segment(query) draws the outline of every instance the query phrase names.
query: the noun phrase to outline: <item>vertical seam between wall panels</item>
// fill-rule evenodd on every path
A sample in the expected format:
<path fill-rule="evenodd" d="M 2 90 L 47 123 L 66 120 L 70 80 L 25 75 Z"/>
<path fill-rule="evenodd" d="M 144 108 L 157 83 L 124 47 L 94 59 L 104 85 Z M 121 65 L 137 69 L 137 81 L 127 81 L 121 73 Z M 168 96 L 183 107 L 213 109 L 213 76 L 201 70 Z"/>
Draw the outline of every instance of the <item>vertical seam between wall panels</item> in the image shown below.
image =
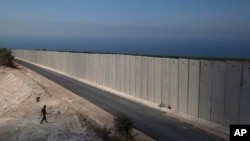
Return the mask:
<path fill-rule="evenodd" d="M 199 65 L 198 71 L 199 73 L 198 77 L 199 75 L 198 82 L 198 86 L 199 84 L 198 89 L 198 101 L 197 108 L 198 106 L 197 111 L 197 117 L 199 117 L 199 112 L 200 106 L 199 108 L 200 102 L 200 85 L 201 71 L 201 61 L 199 60 L 197 65 Z"/>
<path fill-rule="evenodd" d="M 187 75 L 187 103 L 186 107 L 187 105 L 187 109 L 186 113 L 189 114 L 189 77 L 190 79 L 189 75 L 190 69 L 189 71 L 190 65 L 190 61 L 188 58 L 187 67 L 188 65 L 187 72 L 188 70 Z"/>
<path fill-rule="evenodd" d="M 226 91 L 227 79 L 227 75 L 228 71 L 227 68 L 228 64 L 226 61 L 225 65 L 226 64 L 225 76 L 224 81 L 225 79 L 224 90 L 224 94 L 223 98 L 224 102 L 223 107 L 223 112 L 222 123 L 219 124 L 224 125 L 225 125 L 225 105 L 226 99 L 225 101 L 226 95 Z"/>
<path fill-rule="evenodd" d="M 209 99 L 210 97 L 209 102 L 210 100 L 209 107 L 209 114 L 210 112 L 209 117 L 209 121 L 211 121 L 211 118 L 212 114 L 211 116 L 212 112 L 212 99 L 213 87 L 212 82 L 213 84 L 213 78 L 214 72 L 213 74 L 214 68 L 213 69 L 214 65 L 214 61 L 211 61 L 211 65 L 212 69 L 211 74 L 212 78 L 211 76 L 210 87 L 211 85 L 210 89 L 211 91 L 210 90 L 210 95 Z"/>
<path fill-rule="evenodd" d="M 134 57 L 134 61 L 133 59 L 134 65 L 134 96 L 137 97 L 136 88 L 136 59 L 137 59 L 135 55 Z"/>
<path fill-rule="evenodd" d="M 148 95 L 149 97 L 148 90 L 148 57 L 145 57 L 145 65 L 146 63 L 145 71 L 146 69 L 145 75 L 146 73 L 145 77 L 147 78 L 146 81 L 146 90 L 145 88 L 146 92 L 145 90 L 146 94 L 146 100 L 148 100 Z"/>
<path fill-rule="evenodd" d="M 155 104 L 156 102 L 156 98 L 155 100 L 156 92 L 155 94 L 156 91 L 155 90 L 156 86 L 155 88 L 156 74 L 155 70 L 157 59 L 158 58 L 152 58 L 153 60 L 154 65 L 153 69 L 154 67 L 153 72 L 154 79 L 154 83 L 153 87 L 154 85 L 153 91 L 154 89 L 153 96 L 153 100 Z"/>
<path fill-rule="evenodd" d="M 241 102 L 242 92 L 241 94 L 242 90 L 243 84 L 244 79 L 243 81 L 244 77 L 243 79 L 244 71 L 244 64 L 242 63 L 240 63 L 241 67 L 240 65 L 241 71 L 241 75 L 240 79 L 241 77 L 240 84 L 240 91 L 239 96 L 240 94 L 239 99 L 239 106 L 238 110 L 239 110 L 237 122 L 238 122 L 239 125 L 241 121 L 241 109 L 240 111 L 241 107 L 241 103 L 240 100 Z"/>
<path fill-rule="evenodd" d="M 170 86 L 171 82 L 170 75 L 171 75 L 170 68 L 170 63 L 172 62 L 170 58 L 169 61 L 169 66 L 168 64 L 169 72 L 169 91 L 168 89 L 169 93 L 169 97 L 168 100 L 169 98 L 168 103 L 168 107 L 171 107 L 172 106 L 170 102 L 171 100 L 170 101 L 171 97 L 171 89 L 170 91 L 171 87 Z"/>
<path fill-rule="evenodd" d="M 178 63 L 177 67 L 178 71 L 177 76 L 178 77 L 177 82 L 177 105 L 176 110 L 179 111 L 179 73 L 180 69 L 179 71 L 180 66 L 179 68 L 180 62 L 179 64 L 180 59 L 177 59 L 179 60 L 175 63 Z"/>
<path fill-rule="evenodd" d="M 170 77 L 170 57 L 168 60 L 168 64 L 167 62 L 168 66 L 167 64 L 168 74 L 168 82 L 169 80 L 168 85 L 168 105 L 167 105 L 169 108 L 170 104 L 170 80 L 171 82 Z"/>
<path fill-rule="evenodd" d="M 162 106 L 163 102 L 162 103 L 163 99 L 162 101 L 163 97 L 163 91 L 162 93 L 163 89 L 162 91 L 163 87 L 163 81 L 162 83 L 163 79 L 163 74 L 162 76 L 163 72 L 162 74 L 163 70 L 162 72 L 163 66 L 162 65 L 163 63 L 162 62 L 165 62 L 163 61 L 162 61 L 163 59 L 161 57 L 160 61 L 161 60 L 161 87 L 160 86 L 161 90 L 161 94 L 160 92 L 161 96 L 160 95 L 161 98 L 160 103 Z"/>

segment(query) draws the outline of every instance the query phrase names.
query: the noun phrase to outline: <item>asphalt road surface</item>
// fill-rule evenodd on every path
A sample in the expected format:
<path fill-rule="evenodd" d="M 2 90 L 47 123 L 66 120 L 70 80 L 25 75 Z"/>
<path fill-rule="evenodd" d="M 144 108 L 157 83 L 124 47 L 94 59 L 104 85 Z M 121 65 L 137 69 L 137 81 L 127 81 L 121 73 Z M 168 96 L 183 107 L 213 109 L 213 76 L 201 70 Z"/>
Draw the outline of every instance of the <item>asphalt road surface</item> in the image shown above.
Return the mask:
<path fill-rule="evenodd" d="M 163 112 L 146 106 L 124 98 L 118 96 L 102 90 L 96 88 L 58 73 L 42 68 L 20 60 L 14 60 L 18 63 L 28 68 L 57 83 L 67 89 L 78 95 L 79 95 L 112 114 L 115 115 L 118 113 L 123 113 L 127 115 L 132 118 L 135 128 L 139 129 L 153 138 L 160 141 L 222 141 L 223 139 L 217 136 L 208 133 L 200 129 L 196 128 L 189 124 L 181 122 L 176 119 L 171 117 L 167 117 Z"/>

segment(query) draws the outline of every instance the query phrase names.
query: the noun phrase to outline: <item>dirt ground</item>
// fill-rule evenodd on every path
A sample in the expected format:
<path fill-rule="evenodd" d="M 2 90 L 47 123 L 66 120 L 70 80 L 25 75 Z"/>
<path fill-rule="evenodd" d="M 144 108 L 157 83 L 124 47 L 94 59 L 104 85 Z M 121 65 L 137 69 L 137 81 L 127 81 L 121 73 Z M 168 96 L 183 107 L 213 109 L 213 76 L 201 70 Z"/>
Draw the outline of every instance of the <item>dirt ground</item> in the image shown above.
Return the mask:
<path fill-rule="evenodd" d="M 43 140 L 52 141 L 100 141 L 104 140 L 97 136 L 98 133 L 94 132 L 90 126 L 92 125 L 96 125 L 101 127 L 107 125 L 112 129 L 113 116 L 86 100 L 82 98 L 53 82 L 45 78 L 22 66 L 18 65 L 18 69 L 16 69 L 0 66 L 0 140 L 9 141 L 45 141 Z M 48 114 L 47 117 L 48 123 L 40 124 L 41 116 L 41 109 L 43 105 L 47 105 L 47 110 Z M 135 130 L 138 135 L 136 138 L 137 141 L 151 141 L 153 139 L 139 131 Z M 88 117 L 86 121 L 81 120 L 79 117 L 80 114 Z M 37 97 L 40 97 L 40 102 L 36 101 Z"/>

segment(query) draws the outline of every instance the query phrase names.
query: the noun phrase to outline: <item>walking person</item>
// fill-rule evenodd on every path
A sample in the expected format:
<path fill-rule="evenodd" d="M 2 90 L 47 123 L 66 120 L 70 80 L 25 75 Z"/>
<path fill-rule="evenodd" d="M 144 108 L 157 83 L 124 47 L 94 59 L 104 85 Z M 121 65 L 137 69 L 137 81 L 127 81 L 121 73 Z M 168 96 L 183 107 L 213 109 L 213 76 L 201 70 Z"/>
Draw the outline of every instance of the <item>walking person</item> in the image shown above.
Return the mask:
<path fill-rule="evenodd" d="M 45 104 L 41 111 L 42 119 L 40 123 L 42 124 L 42 123 L 45 119 L 46 124 L 48 122 L 46 118 L 46 114 L 48 114 L 46 111 L 46 106 Z"/>

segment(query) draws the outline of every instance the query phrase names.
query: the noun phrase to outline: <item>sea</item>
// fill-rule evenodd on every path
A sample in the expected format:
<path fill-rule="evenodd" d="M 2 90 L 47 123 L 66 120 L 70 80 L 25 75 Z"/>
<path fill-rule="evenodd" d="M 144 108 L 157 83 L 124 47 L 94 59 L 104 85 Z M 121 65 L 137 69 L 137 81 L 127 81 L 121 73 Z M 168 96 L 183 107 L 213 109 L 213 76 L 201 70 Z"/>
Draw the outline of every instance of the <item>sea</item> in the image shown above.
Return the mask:
<path fill-rule="evenodd" d="M 49 50 L 66 51 L 84 52 L 107 53 L 129 54 L 136 55 L 164 56 L 195 57 L 204 57 L 227 58 L 246 58 L 250 59 L 250 40 L 192 40 L 165 40 L 135 39 L 129 38 L 125 39 L 121 38 L 112 39 L 112 38 L 107 39 L 99 38 L 36 38 L 32 37 L 28 38 L 14 38 L 0 37 L 0 47 L 15 49 Z"/>

